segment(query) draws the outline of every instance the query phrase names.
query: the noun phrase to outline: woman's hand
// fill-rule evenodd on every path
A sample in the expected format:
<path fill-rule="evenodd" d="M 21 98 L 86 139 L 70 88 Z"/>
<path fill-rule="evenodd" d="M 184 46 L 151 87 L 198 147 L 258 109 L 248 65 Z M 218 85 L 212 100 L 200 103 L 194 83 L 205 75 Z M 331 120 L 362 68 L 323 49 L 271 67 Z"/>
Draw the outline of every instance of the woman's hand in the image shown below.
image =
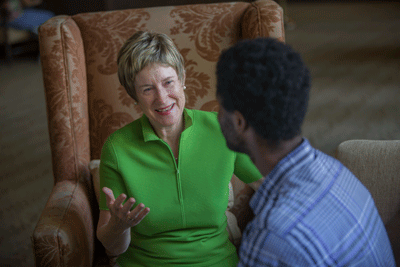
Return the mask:
<path fill-rule="evenodd" d="M 114 224 L 114 225 L 122 230 L 128 228 L 133 227 L 139 224 L 143 219 L 150 211 L 150 208 L 145 208 L 144 204 L 140 203 L 138 206 L 131 210 L 136 201 L 134 198 L 129 198 L 124 205 L 122 204 L 127 196 L 124 194 L 119 195 L 116 200 L 113 193 L 113 192 L 110 188 L 104 187 L 102 189 L 106 196 L 107 207 L 108 207 L 111 215 L 110 222 Z"/>

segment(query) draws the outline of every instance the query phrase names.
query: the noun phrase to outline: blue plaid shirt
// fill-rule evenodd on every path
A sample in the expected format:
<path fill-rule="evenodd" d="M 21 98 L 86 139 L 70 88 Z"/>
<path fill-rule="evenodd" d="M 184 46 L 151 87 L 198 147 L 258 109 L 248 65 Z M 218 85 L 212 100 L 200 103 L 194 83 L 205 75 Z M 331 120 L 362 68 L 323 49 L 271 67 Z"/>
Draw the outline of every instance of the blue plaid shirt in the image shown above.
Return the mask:
<path fill-rule="evenodd" d="M 239 254 L 240 259 L 239 266 L 333 266 L 388 267 L 395 266 L 393 254 L 385 228 L 369 192 L 350 171 L 335 159 L 311 147 L 308 140 L 304 139 L 301 145 L 279 162 L 251 199 L 250 205 L 255 215 L 253 221 L 249 223 L 244 232 Z"/>

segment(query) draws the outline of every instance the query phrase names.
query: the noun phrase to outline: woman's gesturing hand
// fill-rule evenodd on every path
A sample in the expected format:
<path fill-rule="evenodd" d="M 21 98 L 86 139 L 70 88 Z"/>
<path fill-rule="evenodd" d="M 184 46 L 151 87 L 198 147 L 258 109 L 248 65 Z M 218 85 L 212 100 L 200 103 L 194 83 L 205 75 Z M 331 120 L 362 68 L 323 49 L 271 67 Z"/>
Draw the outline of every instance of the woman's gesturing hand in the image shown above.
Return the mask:
<path fill-rule="evenodd" d="M 119 195 L 116 200 L 113 192 L 110 188 L 104 187 L 102 189 L 106 196 L 107 207 L 108 207 L 111 214 L 110 220 L 114 220 L 118 227 L 126 228 L 133 227 L 140 223 L 146 215 L 150 212 L 150 208 L 146 207 L 141 203 L 131 210 L 136 201 L 134 198 L 130 198 L 122 205 L 127 196 L 124 194 Z"/>

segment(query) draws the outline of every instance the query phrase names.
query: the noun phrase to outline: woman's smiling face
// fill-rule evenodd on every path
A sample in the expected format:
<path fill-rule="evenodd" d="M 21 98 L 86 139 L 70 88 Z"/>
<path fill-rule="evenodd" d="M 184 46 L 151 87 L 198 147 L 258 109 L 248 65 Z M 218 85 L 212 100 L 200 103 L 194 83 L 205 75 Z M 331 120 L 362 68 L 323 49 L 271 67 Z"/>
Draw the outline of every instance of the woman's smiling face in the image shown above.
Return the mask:
<path fill-rule="evenodd" d="M 185 105 L 184 84 L 185 76 L 181 82 L 174 68 L 172 67 L 161 64 L 154 63 L 147 66 L 137 73 L 135 80 L 135 87 L 138 103 L 144 113 L 148 118 L 153 127 L 160 130 L 164 128 L 178 126 L 182 120 L 183 110 Z"/>

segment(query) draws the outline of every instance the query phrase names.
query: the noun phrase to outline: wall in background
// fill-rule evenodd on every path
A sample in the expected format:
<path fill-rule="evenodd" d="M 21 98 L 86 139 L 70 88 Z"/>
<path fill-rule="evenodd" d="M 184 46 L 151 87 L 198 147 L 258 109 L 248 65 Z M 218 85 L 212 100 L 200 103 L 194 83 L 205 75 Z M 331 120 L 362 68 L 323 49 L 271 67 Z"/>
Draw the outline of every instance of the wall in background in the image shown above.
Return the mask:
<path fill-rule="evenodd" d="M 139 8 L 161 6 L 172 6 L 188 4 L 188 0 L 140 0 L 142 1 L 134 0 L 123 0 L 125 1 L 117 0 L 71 0 L 65 1 L 43 0 L 43 6 L 47 9 L 53 11 L 57 15 L 72 15 L 80 13 L 89 12 L 95 12 L 99 11 L 112 10 L 134 8 Z M 235 2 L 240 0 L 195 0 L 190 2 L 190 4 L 201 3 L 208 3 L 231 2 Z M 251 2 L 251 0 L 242 0 L 242 2 Z"/>
<path fill-rule="evenodd" d="M 103 11 L 105 10 L 105 0 L 75 0 L 61 1 L 47 0 L 43 0 L 43 6 L 47 9 L 53 12 L 57 15 L 74 15 L 80 13 L 90 12 Z"/>
<path fill-rule="evenodd" d="M 153 7 L 158 6 L 172 6 L 189 4 L 189 1 L 185 0 L 148 0 L 144 1 L 130 0 L 121 1 L 115 0 L 105 0 L 105 7 L 109 10 L 121 9 L 134 8 Z M 209 3 L 230 2 L 238 2 L 234 0 L 196 0 L 194 1 L 190 1 L 190 4 L 201 3 Z M 242 0 L 242 2 L 251 2 L 251 0 L 250 1 Z"/>

